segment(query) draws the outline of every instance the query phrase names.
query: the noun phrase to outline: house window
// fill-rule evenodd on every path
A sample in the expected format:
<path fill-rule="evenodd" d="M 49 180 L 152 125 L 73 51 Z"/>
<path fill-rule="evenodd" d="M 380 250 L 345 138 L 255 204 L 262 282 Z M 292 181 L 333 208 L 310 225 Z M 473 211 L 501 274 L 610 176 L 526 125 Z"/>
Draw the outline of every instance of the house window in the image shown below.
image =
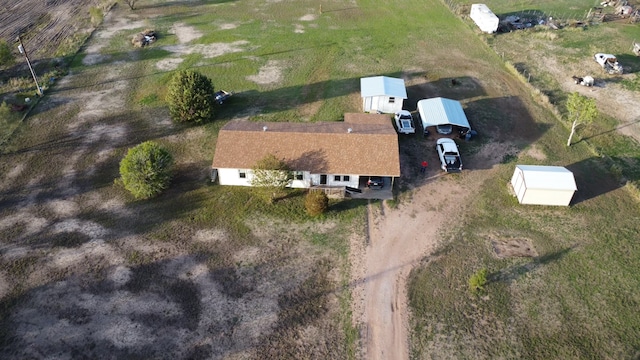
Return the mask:
<path fill-rule="evenodd" d="M 334 177 L 334 181 L 338 181 L 337 182 L 341 181 L 341 176 L 339 175 L 335 175 Z"/>
<path fill-rule="evenodd" d="M 246 171 L 244 170 L 239 170 L 239 178 L 243 178 L 242 179 L 246 178 Z"/>
<path fill-rule="evenodd" d="M 390 97 L 389 99 L 389 103 L 395 103 L 395 97 Z"/>
<path fill-rule="evenodd" d="M 304 178 L 304 173 L 301 171 L 295 171 L 293 174 L 295 180 L 303 180 Z"/>
<path fill-rule="evenodd" d="M 343 176 L 343 181 L 347 182 L 350 181 L 350 176 L 346 175 L 348 176 Z"/>

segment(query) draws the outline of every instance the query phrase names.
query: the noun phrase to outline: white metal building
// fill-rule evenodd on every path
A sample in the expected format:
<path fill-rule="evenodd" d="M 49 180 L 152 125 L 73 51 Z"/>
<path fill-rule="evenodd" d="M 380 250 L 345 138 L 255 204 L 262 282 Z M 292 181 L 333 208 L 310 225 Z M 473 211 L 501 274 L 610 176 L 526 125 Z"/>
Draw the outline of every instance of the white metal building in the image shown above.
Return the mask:
<path fill-rule="evenodd" d="M 484 4 L 472 4 L 470 13 L 470 17 L 478 26 L 483 32 L 489 33 L 493 33 L 497 31 L 499 24 L 499 18 Z"/>
<path fill-rule="evenodd" d="M 363 99 L 363 112 L 395 113 L 403 109 L 403 101 L 407 98 L 407 94 L 404 79 L 382 76 L 361 78 L 361 96 Z"/>
<path fill-rule="evenodd" d="M 461 131 L 469 130 L 471 128 L 460 102 L 455 100 L 439 97 L 435 98 L 418 100 L 417 107 L 425 133 L 426 133 L 428 127 L 449 124 L 456 126 Z"/>
<path fill-rule="evenodd" d="M 545 205 L 568 206 L 577 188 L 573 173 L 564 167 L 556 166 L 516 165 L 511 181 L 515 194 L 521 204 Z"/>

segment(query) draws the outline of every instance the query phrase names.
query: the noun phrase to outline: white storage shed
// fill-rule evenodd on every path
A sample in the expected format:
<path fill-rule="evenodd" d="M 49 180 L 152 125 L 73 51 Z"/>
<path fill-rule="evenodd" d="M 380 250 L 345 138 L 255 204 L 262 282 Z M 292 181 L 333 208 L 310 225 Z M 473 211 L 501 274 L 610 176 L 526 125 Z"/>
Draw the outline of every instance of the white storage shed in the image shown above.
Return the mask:
<path fill-rule="evenodd" d="M 373 77 L 361 78 L 361 96 L 363 99 L 363 112 L 394 113 L 403 109 L 403 101 L 407 98 L 407 94 L 404 80 L 402 79 L 383 76 L 377 76 Z"/>
<path fill-rule="evenodd" d="M 478 26 L 483 32 L 489 33 L 493 33 L 497 31 L 499 23 L 499 18 L 484 4 L 472 4 L 470 13 L 470 17 Z"/>
<path fill-rule="evenodd" d="M 574 177 L 572 172 L 563 167 L 555 166 L 516 165 L 511 181 L 515 194 L 521 204 L 545 205 L 568 206 L 577 188 Z"/>

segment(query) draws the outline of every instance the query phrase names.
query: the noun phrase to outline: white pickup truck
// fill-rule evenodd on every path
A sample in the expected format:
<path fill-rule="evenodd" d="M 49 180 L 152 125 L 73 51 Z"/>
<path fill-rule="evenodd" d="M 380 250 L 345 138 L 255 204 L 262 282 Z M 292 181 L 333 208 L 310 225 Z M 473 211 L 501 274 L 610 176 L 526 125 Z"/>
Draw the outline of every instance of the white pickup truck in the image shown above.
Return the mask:
<path fill-rule="evenodd" d="M 446 172 L 458 172 L 462 171 L 462 163 L 458 147 L 454 140 L 447 138 L 442 138 L 437 140 L 436 148 L 441 164 L 441 168 Z"/>

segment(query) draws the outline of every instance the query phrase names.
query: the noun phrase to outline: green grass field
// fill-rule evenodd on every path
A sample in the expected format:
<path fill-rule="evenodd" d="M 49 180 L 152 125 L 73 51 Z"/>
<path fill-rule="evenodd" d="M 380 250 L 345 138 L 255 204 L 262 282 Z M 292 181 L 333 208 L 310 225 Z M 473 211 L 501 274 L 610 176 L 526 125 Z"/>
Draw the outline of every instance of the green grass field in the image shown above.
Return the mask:
<path fill-rule="evenodd" d="M 347 262 L 349 233 L 364 233 L 365 202 L 332 202 L 330 211 L 319 219 L 305 215 L 302 194 L 296 191 L 274 205 L 265 204 L 249 190 L 209 185 L 206 172 L 213 156 L 217 131 L 234 116 L 263 121 L 338 121 L 345 112 L 360 112 L 359 78 L 374 75 L 405 76 L 432 82 L 439 93 L 461 96 L 445 86 L 446 80 L 486 71 L 497 77 L 510 75 L 499 53 L 512 63 L 528 61 L 513 50 L 527 40 L 526 32 L 492 39 L 478 33 L 468 19 L 459 19 L 440 1 L 397 0 L 393 1 L 270 2 L 254 1 L 179 2 L 139 1 L 137 11 L 146 15 L 142 28 L 120 30 L 100 52 L 111 60 L 84 66 L 82 52 L 70 61 L 72 74 L 84 74 L 78 82 L 52 88 L 65 95 L 109 90 L 119 80 L 127 80 L 123 104 L 115 104 L 98 123 L 114 127 L 127 127 L 127 136 L 96 168 L 100 149 L 87 150 L 74 165 L 74 171 L 85 175 L 76 181 L 81 202 L 78 219 L 92 221 L 109 230 L 115 239 L 138 236 L 143 244 L 160 244 L 162 251 L 153 254 L 126 244 L 120 246 L 126 264 L 137 272 L 128 289 L 133 292 L 145 291 L 148 281 L 169 282 L 153 271 L 172 251 L 191 255 L 219 277 L 219 285 L 230 298 L 238 299 L 266 282 L 286 287 L 274 300 L 281 310 L 273 332 L 260 337 L 259 351 L 277 358 L 301 358 L 310 349 L 325 349 L 311 358 L 356 358 L 357 332 L 351 325 Z M 545 154 L 547 163 L 567 165 L 580 178 L 576 204 L 568 208 L 520 207 L 506 187 L 516 163 L 540 163 L 533 157 L 506 157 L 473 198 L 459 227 L 443 234 L 441 248 L 412 273 L 409 291 L 411 310 L 411 358 L 537 358 L 541 359 L 636 358 L 640 352 L 640 279 L 636 270 L 640 264 L 637 192 L 624 182 L 639 182 L 639 144 L 611 130 L 618 126 L 615 119 L 605 118 L 579 134 L 586 140 L 566 148 L 567 129 L 535 95 L 509 94 L 500 81 L 483 80 L 497 88 L 474 89 L 470 111 L 486 134 L 479 146 L 496 139 L 491 131 L 512 132 L 520 151 L 534 146 Z M 1 168 L 5 174 L 20 166 L 20 174 L 2 185 L 0 217 L 13 215 L 34 187 L 42 202 L 61 195 L 57 183 L 69 175 L 66 167 L 73 150 L 88 143 L 67 134 L 81 105 L 55 105 L 33 113 L 34 120 L 23 123 L 2 150 Z M 180 174 L 165 195 L 147 202 L 135 202 L 115 184 L 118 162 L 129 147 L 149 139 L 161 141 L 174 153 Z M 175 70 L 193 68 L 212 78 L 215 88 L 236 92 L 230 101 L 218 109 L 216 122 L 199 127 L 157 125 L 167 116 L 164 100 L 167 83 Z M 52 238 L 53 248 L 42 250 L 38 240 L 7 240 L 5 244 L 31 249 L 31 255 L 15 260 L 2 259 L 3 273 L 19 283 L 0 303 L 1 343 L 7 346 L 14 335 L 7 317 L 37 292 L 41 284 L 27 283 L 39 264 L 60 248 L 76 248 L 86 242 L 84 235 Z M 637 26 L 601 25 L 606 31 L 563 31 L 556 38 L 567 51 L 557 56 L 567 62 L 575 49 L 610 40 L 611 33 L 623 35 L 614 49 L 622 49 L 640 33 Z M 572 16 L 585 13 L 593 3 L 584 1 L 488 1 L 499 14 L 529 10 Z M 170 31 L 177 22 L 204 34 L 190 44 L 214 50 L 233 43 L 238 50 L 210 56 L 204 51 L 179 56 L 166 48 L 180 43 Z M 532 117 L 525 140 L 517 135 L 507 110 L 492 102 L 493 97 L 519 96 Z M 535 250 L 534 257 L 496 258 L 493 242 L 527 241 Z M 323 346 L 294 343 L 301 329 L 316 326 L 330 303 L 340 307 L 318 331 Z M 532 84 L 560 106 L 565 98 L 554 79 L 539 69 L 540 75 Z M 130 37 L 144 28 L 155 28 L 161 35 L 157 42 L 142 50 L 131 50 Z M 192 240 L 196 233 L 213 228 L 223 230 L 227 242 L 207 246 Z M 124 202 L 125 213 L 116 217 L 91 203 L 92 196 Z M 488 283 L 478 295 L 468 292 L 468 279 L 482 267 L 488 270 Z M 266 253 L 260 263 L 243 262 L 233 257 L 250 247 Z M 28 224 L 1 228 L 0 239 L 18 239 Z M 182 59 L 175 69 L 158 69 L 157 62 L 174 56 Z M 37 205 L 32 212 L 42 219 L 57 219 L 49 208 Z M 295 262 L 295 251 L 311 252 L 308 269 Z M 258 83 L 253 76 L 272 69 L 272 80 Z M 413 101 L 427 93 L 418 87 L 410 89 Z M 262 226 L 274 226 L 273 233 L 255 235 Z M 169 291 L 186 308 L 195 307 L 189 301 Z M 68 274 L 54 273 L 51 282 L 64 280 Z M 231 327 L 241 320 L 232 313 L 228 321 Z M 282 269 L 300 271 L 291 280 Z M 472 143 L 462 150 L 470 154 L 478 150 Z M 166 285 L 177 294 L 183 284 Z M 115 14 L 126 17 L 128 10 L 120 7 Z M 94 128 L 85 122 L 79 129 L 89 132 Z M 95 277 L 104 276 L 98 266 Z"/>

